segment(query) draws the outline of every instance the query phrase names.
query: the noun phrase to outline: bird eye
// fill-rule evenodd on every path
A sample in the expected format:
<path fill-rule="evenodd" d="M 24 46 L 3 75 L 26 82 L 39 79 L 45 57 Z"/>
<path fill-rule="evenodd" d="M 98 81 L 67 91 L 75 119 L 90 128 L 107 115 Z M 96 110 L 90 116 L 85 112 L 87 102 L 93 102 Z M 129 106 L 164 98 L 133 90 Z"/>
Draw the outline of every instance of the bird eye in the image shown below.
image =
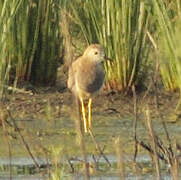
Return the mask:
<path fill-rule="evenodd" d="M 96 51 L 95 54 L 96 55 L 99 53 Z"/>

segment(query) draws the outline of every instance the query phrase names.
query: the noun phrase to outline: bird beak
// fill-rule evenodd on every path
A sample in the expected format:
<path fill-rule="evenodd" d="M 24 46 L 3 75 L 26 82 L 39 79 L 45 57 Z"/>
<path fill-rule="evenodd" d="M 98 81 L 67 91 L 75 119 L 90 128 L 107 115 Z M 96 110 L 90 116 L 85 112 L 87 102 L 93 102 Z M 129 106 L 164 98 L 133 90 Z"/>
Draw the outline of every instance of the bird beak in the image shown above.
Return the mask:
<path fill-rule="evenodd" d="M 112 61 L 114 61 L 112 59 L 106 56 L 105 55 L 105 60 Z"/>

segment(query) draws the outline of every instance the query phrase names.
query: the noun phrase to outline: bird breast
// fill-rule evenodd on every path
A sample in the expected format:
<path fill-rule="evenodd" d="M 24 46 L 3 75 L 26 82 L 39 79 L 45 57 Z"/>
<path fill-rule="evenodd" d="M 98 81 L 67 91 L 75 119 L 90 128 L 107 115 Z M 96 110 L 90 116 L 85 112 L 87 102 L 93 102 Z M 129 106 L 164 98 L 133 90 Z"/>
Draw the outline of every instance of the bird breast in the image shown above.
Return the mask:
<path fill-rule="evenodd" d="M 102 67 L 101 63 L 97 63 L 97 64 L 90 62 L 92 63 L 90 63 L 87 62 L 82 65 L 77 73 L 77 79 L 79 88 L 86 93 L 89 93 L 91 95 L 96 92 L 102 87 L 104 80 L 105 75 Z M 86 68 L 87 67 L 89 68 Z"/>

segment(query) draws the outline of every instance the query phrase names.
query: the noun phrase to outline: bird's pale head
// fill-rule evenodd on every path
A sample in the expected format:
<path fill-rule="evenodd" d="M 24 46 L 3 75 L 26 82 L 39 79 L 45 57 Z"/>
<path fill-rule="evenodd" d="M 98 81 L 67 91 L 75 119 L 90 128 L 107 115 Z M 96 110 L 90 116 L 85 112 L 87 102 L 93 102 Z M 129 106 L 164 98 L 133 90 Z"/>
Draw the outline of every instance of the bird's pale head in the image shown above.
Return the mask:
<path fill-rule="evenodd" d="M 98 63 L 103 61 L 105 57 L 105 53 L 103 47 L 101 45 L 97 44 L 92 44 L 88 46 L 83 55 L 83 56 L 88 58 L 92 60 L 90 61 L 93 61 L 98 62 Z"/>

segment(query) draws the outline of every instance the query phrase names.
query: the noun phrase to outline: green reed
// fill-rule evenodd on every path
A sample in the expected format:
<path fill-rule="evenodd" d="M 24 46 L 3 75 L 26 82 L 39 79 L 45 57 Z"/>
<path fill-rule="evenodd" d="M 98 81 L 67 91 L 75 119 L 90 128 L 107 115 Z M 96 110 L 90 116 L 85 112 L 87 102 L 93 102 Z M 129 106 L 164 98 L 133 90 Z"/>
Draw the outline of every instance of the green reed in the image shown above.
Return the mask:
<path fill-rule="evenodd" d="M 11 27 L 12 23 L 13 20 L 22 3 L 22 0 L 16 1 L 11 1 L 5 0 L 7 1 L 1 1 L 0 4 L 0 20 L 1 24 L 0 33 L 0 74 L 0 98 L 3 95 L 6 88 L 5 84 L 6 85 L 10 78 L 10 72 L 12 61 L 11 59 L 14 55 L 14 51 L 13 53 L 11 41 L 12 37 L 10 35 L 12 31 Z"/>
<path fill-rule="evenodd" d="M 60 3 L 58 0 L 54 1 L 48 0 L 41 0 L 37 1 L 33 0 L 29 1 L 19 0 L 4 0 L 0 2 L 0 20 L 1 24 L 0 35 L 0 87 L 1 97 L 8 84 L 14 82 L 14 84 L 21 81 L 27 80 L 37 84 L 54 84 L 56 79 L 57 63 L 59 59 L 62 40 L 60 32 L 59 21 L 60 23 L 59 8 Z"/>
<path fill-rule="evenodd" d="M 149 22 L 149 14 L 147 11 L 147 4 L 140 0 L 111 0 L 113 1 L 103 0 L 97 1 L 91 0 L 85 1 L 79 1 L 78 3 L 74 3 L 73 8 L 73 19 L 76 24 L 78 24 L 88 44 L 98 42 L 102 44 L 105 47 L 107 55 L 113 59 L 113 62 L 108 62 L 104 64 L 106 72 L 107 87 L 117 90 L 125 90 L 131 87 L 132 84 L 136 82 L 138 85 L 141 79 L 141 74 L 143 71 L 142 64 L 146 64 L 150 45 L 147 41 L 146 32 L 149 27 L 148 20 Z"/>
<path fill-rule="evenodd" d="M 157 32 L 159 36 L 158 37 L 159 56 L 160 64 L 160 71 L 163 83 L 166 90 L 172 91 L 178 88 L 181 90 L 181 64 L 180 60 L 181 56 L 181 44 L 179 40 L 181 37 L 180 31 L 181 27 L 180 23 L 181 19 L 181 7 L 180 9 L 181 4 L 179 0 L 175 2 L 168 2 L 166 5 L 165 1 L 161 0 L 153 0 L 154 10 L 154 16 L 155 16 L 158 23 L 158 27 Z"/>
<path fill-rule="evenodd" d="M 32 75 L 31 77 L 33 81 L 37 84 L 41 83 L 43 84 L 50 85 L 55 84 L 56 77 L 57 65 L 60 56 L 60 52 L 62 45 L 62 37 L 61 37 L 59 24 L 60 20 L 60 13 L 59 9 L 60 1 L 58 0 L 55 1 L 47 0 L 46 1 L 42 0 L 41 5 L 39 0 L 37 19 L 37 23 L 36 25 L 39 31 L 38 30 L 37 41 L 36 48 L 32 64 Z"/>
<path fill-rule="evenodd" d="M 154 10 L 154 16 L 156 17 L 157 23 L 157 31 L 159 52 L 159 56 L 160 72 L 162 80 L 164 86 L 167 91 L 174 91 L 178 89 L 181 93 L 181 61 L 181 42 L 178 40 L 181 39 L 181 33 L 180 35 L 181 26 L 180 21 L 181 23 L 181 2 L 178 0 L 175 1 L 177 2 L 158 0 L 153 0 Z M 181 97 L 178 102 L 175 111 L 177 111 L 181 104 Z"/>

